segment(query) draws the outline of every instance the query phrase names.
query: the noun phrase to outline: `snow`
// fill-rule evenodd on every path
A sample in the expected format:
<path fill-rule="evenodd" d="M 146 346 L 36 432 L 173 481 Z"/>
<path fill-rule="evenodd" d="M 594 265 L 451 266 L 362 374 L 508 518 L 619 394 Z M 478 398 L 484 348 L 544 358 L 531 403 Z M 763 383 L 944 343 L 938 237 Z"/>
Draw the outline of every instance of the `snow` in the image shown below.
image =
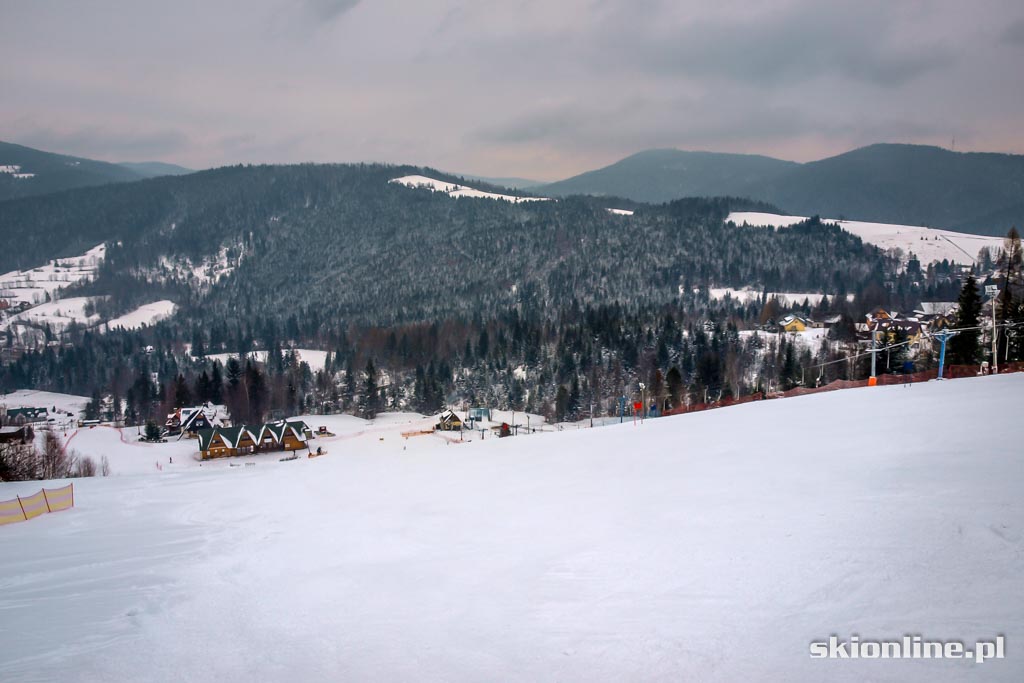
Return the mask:
<path fill-rule="evenodd" d="M 933 228 L 893 224 L 829 219 L 822 219 L 823 222 L 838 224 L 843 229 L 884 250 L 901 249 L 906 259 L 912 251 L 923 264 L 945 260 L 966 264 L 974 263 L 982 248 L 997 249 L 1002 247 L 1002 238 L 968 234 Z M 732 212 L 725 221 L 740 225 L 786 227 L 805 221 L 808 217 L 779 215 L 754 212 Z"/>
<path fill-rule="evenodd" d="M 1018 581 L 1024 566 L 1024 452 L 1017 442 L 1024 374 L 843 391 L 760 403 L 618 426 L 452 445 L 435 436 L 400 438 L 398 431 L 429 419 L 397 415 L 372 424 L 333 415 L 338 437 L 326 441 L 328 456 L 282 463 L 265 457 L 251 467 L 199 466 L 75 481 L 75 509 L 0 528 L 0 622 L 7 626 L 0 648 L 0 667 L 6 680 L 146 681 L 349 680 L 835 680 L 1019 681 L 1024 670 L 1024 656 L 1012 644 L 1024 638 L 1024 596 Z M 943 639 L 1007 638 L 1007 658 L 979 665 L 959 660 L 885 661 L 809 659 L 808 644 L 833 634 L 883 639 L 908 633 Z M 37 491 L 41 483 L 0 484 L 0 500 Z M 84 435 L 116 450 L 117 431 L 97 428 Z M 847 438 L 868 431 L 870 440 Z"/>
<path fill-rule="evenodd" d="M 96 301 L 97 297 L 71 297 L 44 303 L 12 316 L 0 325 L 0 329 L 6 329 L 16 322 L 25 322 L 40 325 L 48 325 L 56 332 L 61 331 L 73 322 L 89 327 L 98 323 L 100 318 L 97 314 L 86 315 L 85 310 L 88 303 Z"/>
<path fill-rule="evenodd" d="M 727 297 L 738 303 L 747 304 L 759 301 L 764 291 L 747 288 L 740 289 L 728 288 L 709 288 L 709 296 L 711 300 L 721 300 Z M 768 292 L 767 298 L 775 298 L 784 306 L 802 305 L 806 299 L 811 306 L 817 306 L 824 295 L 820 293 L 778 292 Z M 847 294 L 847 301 L 853 301 L 853 294 Z M 829 294 L 829 300 L 836 296 Z"/>
<path fill-rule="evenodd" d="M 298 348 L 293 350 L 298 353 L 299 361 L 308 363 L 312 372 L 316 372 L 324 369 L 326 363 L 326 359 L 329 352 L 320 350 Z M 215 354 L 206 354 L 205 358 L 212 362 L 218 360 L 225 365 L 230 358 L 240 358 L 240 355 L 236 353 L 217 353 Z M 265 363 L 269 353 L 265 350 L 260 351 L 253 351 L 247 354 L 248 357 L 261 363 Z M 285 354 L 292 349 L 283 349 L 281 353 Z"/>
<path fill-rule="evenodd" d="M 128 313 L 108 321 L 104 327 L 109 330 L 120 328 L 131 330 L 153 324 L 159 321 L 170 317 L 175 313 L 177 306 L 169 300 L 162 300 L 143 305 Z"/>
<path fill-rule="evenodd" d="M 426 188 L 436 192 L 443 192 L 453 197 L 464 197 L 485 198 L 508 201 L 514 203 L 538 201 L 550 201 L 550 198 L 532 197 L 520 197 L 483 191 L 457 184 L 438 180 L 423 175 L 408 175 L 388 181 L 414 188 Z"/>
<path fill-rule="evenodd" d="M 45 265 L 22 271 L 12 271 L 0 276 L 0 298 L 7 298 L 15 304 L 25 301 L 31 304 L 39 304 L 45 302 L 47 295 L 54 299 L 59 290 L 80 282 L 91 280 L 95 277 L 96 271 L 105 256 L 105 245 L 100 244 L 79 256 L 52 260 Z"/>
<path fill-rule="evenodd" d="M 607 211 L 613 214 L 617 215 L 630 216 L 634 215 L 634 211 L 630 210 L 612 208 L 608 208 Z"/>
<path fill-rule="evenodd" d="M 8 408 L 39 407 L 45 408 L 52 413 L 54 408 L 58 411 L 69 413 L 76 417 L 82 412 L 89 401 L 88 397 L 34 390 L 17 390 L 6 394 L 0 394 L 0 404 Z"/>

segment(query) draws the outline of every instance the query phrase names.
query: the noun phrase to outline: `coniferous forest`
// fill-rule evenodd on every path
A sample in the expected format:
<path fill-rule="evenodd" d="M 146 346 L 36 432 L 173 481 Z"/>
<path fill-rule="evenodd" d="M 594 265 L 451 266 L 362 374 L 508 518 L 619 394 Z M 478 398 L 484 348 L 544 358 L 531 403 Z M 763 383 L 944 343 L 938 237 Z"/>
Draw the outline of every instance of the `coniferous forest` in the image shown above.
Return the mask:
<path fill-rule="evenodd" d="M 144 421 L 170 408 L 200 400 L 225 401 L 237 419 L 256 420 L 272 415 L 345 410 L 367 415 L 392 408 L 432 412 L 446 405 L 478 404 L 529 410 L 564 419 L 608 412 L 642 380 L 671 406 L 686 400 L 714 400 L 771 386 L 783 388 L 812 381 L 807 366 L 835 355 L 835 344 L 812 351 L 754 332 L 788 311 L 842 316 L 830 334 L 834 341 L 854 343 L 853 322 L 874 305 L 912 306 L 924 298 L 955 300 L 959 287 L 951 263 L 901 269 L 899 259 L 815 218 L 786 230 L 724 225 L 730 210 L 772 210 L 767 205 L 736 198 L 688 199 L 654 206 L 606 197 L 572 197 L 553 202 L 516 203 L 449 196 L 387 182 L 413 172 L 459 182 L 436 171 L 381 165 L 300 165 L 236 167 L 0 202 L 0 224 L 22 247 L 0 253 L 0 271 L 23 268 L 106 244 L 108 253 L 96 279 L 61 293 L 66 296 L 97 296 L 96 311 L 108 318 L 161 298 L 178 304 L 174 317 L 142 330 L 101 332 L 73 325 L 65 331 L 42 330 L 55 344 L 23 353 L 0 369 L 0 389 L 27 387 L 127 399 L 127 420 Z M 749 303 L 712 298 L 708 290 L 721 287 L 826 294 L 822 302 L 785 309 L 763 294 Z M 325 370 L 314 373 L 291 348 L 330 351 Z M 256 351 L 269 351 L 264 362 L 211 362 L 206 355 Z M 828 365 L 829 379 L 859 372 L 856 365 Z M 633 210 L 632 216 L 614 215 L 608 207 Z"/>

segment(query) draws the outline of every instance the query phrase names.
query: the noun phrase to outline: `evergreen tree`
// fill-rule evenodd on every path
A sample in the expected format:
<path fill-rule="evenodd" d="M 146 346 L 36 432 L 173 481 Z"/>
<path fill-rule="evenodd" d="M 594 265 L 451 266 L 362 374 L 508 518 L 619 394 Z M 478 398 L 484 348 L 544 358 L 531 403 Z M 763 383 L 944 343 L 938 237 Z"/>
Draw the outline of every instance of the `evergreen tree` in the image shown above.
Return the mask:
<path fill-rule="evenodd" d="M 210 384 L 210 401 L 214 404 L 220 405 L 224 403 L 223 394 L 223 389 L 224 381 L 222 376 L 221 365 L 220 361 L 215 361 L 212 370 Z"/>
<path fill-rule="evenodd" d="M 566 417 L 569 403 L 569 393 L 564 385 L 559 385 L 556 393 L 555 404 L 555 418 L 556 422 L 564 422 Z"/>
<path fill-rule="evenodd" d="M 178 374 L 175 380 L 173 392 L 173 397 L 174 407 L 186 407 L 192 405 L 192 394 L 184 377 L 182 374 Z"/>
<path fill-rule="evenodd" d="M 379 409 L 379 402 L 377 378 L 377 371 L 372 359 L 368 359 L 366 367 L 364 371 L 364 384 L 363 391 L 360 402 L 360 410 L 361 416 L 365 419 L 373 419 L 376 415 Z"/>
<path fill-rule="evenodd" d="M 147 420 L 145 427 L 144 433 L 146 441 L 154 442 L 158 441 L 162 435 L 160 428 L 153 420 Z"/>
<path fill-rule="evenodd" d="M 972 274 L 968 276 L 964 283 L 959 296 L 958 303 L 959 307 L 957 319 L 957 328 L 963 328 L 949 342 L 950 363 L 972 365 L 978 362 L 979 350 L 979 333 L 978 327 L 981 308 L 981 297 L 978 291 L 976 280 Z"/>

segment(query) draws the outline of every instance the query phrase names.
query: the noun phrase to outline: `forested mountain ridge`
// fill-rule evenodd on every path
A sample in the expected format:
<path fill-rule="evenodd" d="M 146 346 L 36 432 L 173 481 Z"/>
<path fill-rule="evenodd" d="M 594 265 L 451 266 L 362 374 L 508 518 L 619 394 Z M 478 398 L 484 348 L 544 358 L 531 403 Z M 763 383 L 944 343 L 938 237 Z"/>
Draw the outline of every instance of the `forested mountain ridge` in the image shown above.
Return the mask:
<path fill-rule="evenodd" d="M 772 211 L 775 207 L 741 198 L 686 199 L 655 206 L 592 196 L 522 203 L 450 195 L 388 181 L 419 173 L 453 184 L 460 179 L 423 168 L 379 165 L 297 165 L 293 166 L 240 166 L 0 202 L 0 226 L 22 249 L 0 254 L 4 270 L 106 244 L 106 258 L 93 281 L 66 290 L 62 296 L 104 296 L 94 306 L 105 319 L 144 303 L 167 299 L 178 305 L 175 316 L 138 330 L 99 332 L 72 324 L 58 336 L 66 345 L 38 347 L 16 356 L 0 370 L 0 386 L 126 396 L 136 421 L 208 394 L 209 386 L 244 384 L 253 403 L 232 408 L 237 420 L 309 410 L 346 409 L 368 414 L 386 408 L 434 411 L 454 399 L 573 416 L 591 399 L 608 410 L 637 378 L 672 383 L 673 391 L 736 393 L 782 378 L 799 380 L 798 360 L 812 353 L 786 344 L 764 351 L 764 341 L 737 332 L 763 323 L 774 302 L 763 296 L 747 303 L 713 299 L 711 286 L 828 294 L 816 310 L 843 314 L 847 333 L 860 310 L 896 299 L 949 295 L 948 269 L 925 279 L 898 271 L 897 260 L 840 228 L 813 220 L 783 230 L 724 225 L 731 210 Z M 263 370 L 214 364 L 204 354 L 247 352 L 255 348 L 272 351 Z M 309 348 L 332 352 L 324 371 L 313 375 L 287 348 Z M 633 209 L 633 215 L 613 214 L 610 206 Z M 45 329 L 45 341 L 59 335 Z"/>
<path fill-rule="evenodd" d="M 800 165 L 794 162 L 784 161 L 765 156 L 683 151 L 672 149 L 655 149 L 637 153 L 606 167 L 553 183 L 533 187 L 533 191 L 559 196 L 578 194 L 601 195 L 617 195 L 648 203 L 661 203 L 687 197 L 716 196 L 744 196 L 750 189 Z"/>
<path fill-rule="evenodd" d="M 609 166 L 545 186 L 535 187 L 533 191 L 561 196 L 572 194 L 617 194 L 641 201 L 663 202 L 686 196 L 735 195 L 768 202 L 794 214 L 946 228 L 979 234 L 1002 236 L 1011 226 L 1024 224 L 1024 155 L 952 151 L 930 146 L 900 144 L 875 144 L 821 160 L 801 164 L 763 157 L 668 150 L 653 150 L 636 154 Z"/>
<path fill-rule="evenodd" d="M 114 295 L 109 305 L 135 306 L 145 298 L 165 297 L 197 308 L 187 314 L 196 322 L 233 315 L 277 315 L 276 311 L 297 311 L 315 304 L 324 317 L 375 324 L 424 321 L 455 313 L 489 315 L 512 306 L 557 307 L 571 303 L 600 304 L 616 301 L 660 303 L 677 299 L 680 289 L 714 285 L 832 293 L 852 290 L 887 267 L 886 257 L 842 230 L 817 226 L 807 230 L 723 229 L 723 220 L 730 210 L 771 208 L 741 199 L 687 200 L 661 206 L 636 205 L 632 217 L 608 213 L 605 201 L 589 198 L 522 204 L 450 196 L 391 184 L 388 180 L 418 171 L 455 181 L 430 169 L 376 165 L 299 165 L 234 167 L 0 203 L 0 224 L 23 248 L 0 256 L 0 271 L 24 267 L 107 241 L 107 257 L 99 277 L 84 292 Z"/>
<path fill-rule="evenodd" d="M 146 177 L 145 173 L 117 164 L 47 152 L 15 144 L 0 141 L 0 168 L 6 172 L 0 172 L 0 200 L 39 195 L 79 187 L 95 186 L 109 183 L 134 181 Z"/>

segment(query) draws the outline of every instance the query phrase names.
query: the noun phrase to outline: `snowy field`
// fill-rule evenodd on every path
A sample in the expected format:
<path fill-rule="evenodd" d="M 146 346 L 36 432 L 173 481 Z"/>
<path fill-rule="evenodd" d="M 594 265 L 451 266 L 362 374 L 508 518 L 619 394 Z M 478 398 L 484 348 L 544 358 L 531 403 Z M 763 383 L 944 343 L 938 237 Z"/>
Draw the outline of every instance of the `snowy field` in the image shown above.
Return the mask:
<path fill-rule="evenodd" d="M 6 329 L 10 327 L 16 322 L 26 322 L 38 325 L 49 325 L 53 331 L 57 332 L 61 331 L 72 323 L 76 322 L 85 326 L 92 326 L 98 323 L 100 319 L 98 315 L 86 315 L 85 309 L 88 304 L 95 301 L 96 297 L 71 297 L 41 304 L 10 317 L 0 325 L 0 329 Z"/>
<path fill-rule="evenodd" d="M 732 288 L 709 288 L 709 298 L 714 301 L 722 300 L 729 296 L 736 303 L 746 304 L 758 302 L 764 293 L 763 290 L 758 290 L 747 288 L 738 289 Z M 767 298 L 776 298 L 780 304 L 787 306 L 800 306 L 806 301 L 812 306 L 817 306 L 825 295 L 818 293 L 781 292 L 768 292 Z M 848 301 L 853 301 L 854 295 L 849 293 L 846 297 Z M 829 295 L 830 301 L 836 295 Z"/>
<path fill-rule="evenodd" d="M 443 192 L 452 197 L 466 197 L 499 199 L 514 203 L 540 201 L 550 201 L 550 198 L 530 197 L 521 197 L 495 193 L 479 190 L 466 186 L 439 180 L 420 175 L 408 175 L 388 181 L 414 188 L 425 188 L 437 192 Z"/>
<path fill-rule="evenodd" d="M 143 305 L 128 313 L 108 321 L 105 325 L 105 329 L 112 330 L 119 328 L 131 330 L 150 325 L 172 316 L 176 310 L 176 305 L 168 300 L 162 300 Z"/>
<path fill-rule="evenodd" d="M 73 284 L 93 279 L 98 267 L 105 257 L 105 245 L 101 244 L 78 256 L 52 260 L 45 265 L 22 271 L 13 271 L 0 275 L 0 298 L 7 298 L 15 304 L 25 301 L 33 305 L 44 303 L 48 294 L 52 298 L 56 292 Z"/>
<path fill-rule="evenodd" d="M 1019 431 L 1024 374 L 818 394 L 605 428 L 451 444 L 436 436 L 401 438 L 398 432 L 428 424 L 429 418 L 395 414 L 371 424 L 347 416 L 309 417 L 311 427 L 332 419 L 327 456 L 284 463 L 264 458 L 251 467 L 200 467 L 75 481 L 76 509 L 0 528 L 0 678 L 13 681 L 329 681 L 340 680 L 509 681 L 902 681 L 1023 680 L 1024 458 Z M 971 641 L 1005 635 L 1007 659 L 978 664 L 962 661 L 810 660 L 809 643 L 833 635 L 881 639 L 910 635 Z M 0 484 L 0 500 L 38 490 L 39 483 Z"/>
<path fill-rule="evenodd" d="M 837 224 L 845 230 L 882 249 L 901 249 L 906 258 L 912 251 L 923 264 L 946 259 L 963 264 L 970 264 L 976 261 L 979 251 L 983 248 L 998 249 L 1002 247 L 1002 238 L 967 234 L 926 227 L 829 219 L 821 219 L 825 222 Z M 807 217 L 781 215 L 753 212 L 732 212 L 725 221 L 740 225 L 786 227 L 807 220 Z"/>
<path fill-rule="evenodd" d="M 300 362 L 306 362 L 310 367 L 311 371 L 316 372 L 324 369 L 328 352 L 327 351 L 308 349 L 293 349 L 298 353 Z M 204 357 L 212 362 L 218 360 L 225 365 L 230 358 L 241 358 L 240 354 L 234 353 L 218 353 L 216 354 L 206 354 Z M 248 357 L 265 364 L 268 354 L 267 350 L 249 352 Z M 291 349 L 284 349 L 282 353 L 287 353 Z"/>

